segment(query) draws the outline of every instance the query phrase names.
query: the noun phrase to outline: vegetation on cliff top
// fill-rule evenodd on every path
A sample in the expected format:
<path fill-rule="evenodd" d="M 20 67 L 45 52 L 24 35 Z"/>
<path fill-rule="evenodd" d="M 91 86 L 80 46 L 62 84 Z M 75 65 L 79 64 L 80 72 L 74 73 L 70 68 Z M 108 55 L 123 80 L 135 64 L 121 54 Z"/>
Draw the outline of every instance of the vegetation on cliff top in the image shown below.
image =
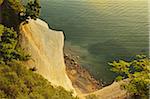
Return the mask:
<path fill-rule="evenodd" d="M 40 4 L 39 0 L 30 0 L 27 2 L 28 3 L 23 5 L 21 1 L 22 0 L 1 0 L 0 2 L 0 6 L 1 10 L 0 14 L 2 18 L 1 17 L 1 21 L 0 23 L 8 27 L 14 27 L 14 29 L 18 31 L 19 30 L 17 30 L 20 24 L 20 23 L 24 22 L 28 22 L 26 21 L 30 18 L 35 20 L 39 17 L 40 13 Z"/>
<path fill-rule="evenodd" d="M 28 60 L 30 57 L 22 52 L 24 51 L 22 49 L 18 50 L 17 41 L 17 33 L 11 28 L 12 29 L 2 26 L 4 25 L 0 25 L 0 48 L 1 46 L 0 53 L 0 94 L 0 98 L 17 99 L 23 99 L 21 98 L 30 99 L 34 99 L 32 98 L 39 99 L 74 99 L 71 92 L 67 92 L 66 90 L 61 87 L 53 87 L 48 81 L 38 74 L 37 74 L 32 71 L 27 69 L 21 62 L 22 61 Z"/>
<path fill-rule="evenodd" d="M 18 60 L 25 60 L 29 59 L 30 56 L 29 55 L 25 55 L 25 53 L 23 53 L 23 50 L 21 48 L 17 47 L 18 39 L 17 32 L 15 32 L 13 28 L 9 28 L 5 27 L 4 26 L 0 24 L 0 49 L 1 47 L 0 52 L 0 63 L 4 63 L 3 64 L 13 60 L 13 59 Z"/>
<path fill-rule="evenodd" d="M 145 99 L 146 98 L 148 98 L 149 92 L 150 78 L 149 80 L 150 66 L 150 61 L 148 57 L 144 55 L 137 55 L 133 60 L 129 61 L 119 60 L 120 61 L 115 61 L 111 63 L 108 64 L 112 66 L 112 71 L 117 72 L 119 76 L 115 79 L 118 81 L 119 80 L 128 79 L 129 82 L 126 84 L 121 85 L 130 93 L 136 96 L 139 96 Z"/>
<path fill-rule="evenodd" d="M 9 62 L 6 66 L 5 64 L 0 64 L 0 86 L 0 98 L 15 99 L 75 99 L 72 95 L 72 93 L 70 92 L 68 92 L 61 87 L 54 87 L 45 79 L 40 75 L 35 73 L 34 72 L 27 69 L 21 62 L 17 61 L 11 61 L 13 62 Z"/>
<path fill-rule="evenodd" d="M 38 0 L 33 0 L 35 1 L 32 0 L 28 1 L 29 2 L 25 5 L 24 5 L 22 10 L 18 12 L 19 16 L 19 19 L 21 22 L 24 21 L 27 23 L 28 22 L 28 18 L 29 20 L 30 18 L 36 20 L 40 15 L 40 10 L 41 6 L 40 5 L 40 1 Z"/>
<path fill-rule="evenodd" d="M 13 27 L 11 26 L 17 26 L 16 22 L 10 20 L 13 20 L 12 16 L 13 17 L 17 15 L 18 17 L 14 17 L 16 18 L 20 17 L 19 13 L 24 6 L 21 4 L 20 0 L 5 0 L 5 3 L 2 12 L 0 12 L 0 16 L 2 14 L 3 19 L 1 24 L 0 23 L 0 99 L 4 98 L 5 99 L 74 99 L 76 98 L 72 96 L 72 92 L 67 92 L 64 88 L 60 87 L 52 86 L 50 82 L 49 82 L 40 75 L 26 68 L 28 66 L 24 66 L 22 62 L 30 59 L 30 55 L 24 53 L 24 51 L 19 45 L 19 38 L 18 40 L 19 35 L 19 31 L 16 32 L 13 28 L 17 29 L 15 30 L 19 30 L 19 28 L 17 27 Z M 35 9 L 38 7 L 39 8 L 38 2 L 34 2 L 38 0 L 35 0 L 35 1 L 28 4 L 28 7 L 25 8 L 29 10 L 29 12 L 26 12 L 28 17 L 35 19 L 38 17 L 39 13 L 39 9 Z M 29 4 L 33 5 L 33 9 L 29 8 Z M 32 12 L 33 10 L 38 12 L 36 13 Z M 11 28 L 5 27 L 7 26 L 12 27 Z M 0 3 L 4 2 L 1 0 Z M 36 4 L 36 5 L 33 4 L 37 3 Z M 31 14 L 35 13 L 34 14 L 34 15 Z M 15 20 L 18 21 L 18 20 L 19 19 Z M 1 25 L 4 24 L 6 25 L 4 26 L 5 25 Z M 25 21 L 27 20 L 22 20 Z"/>

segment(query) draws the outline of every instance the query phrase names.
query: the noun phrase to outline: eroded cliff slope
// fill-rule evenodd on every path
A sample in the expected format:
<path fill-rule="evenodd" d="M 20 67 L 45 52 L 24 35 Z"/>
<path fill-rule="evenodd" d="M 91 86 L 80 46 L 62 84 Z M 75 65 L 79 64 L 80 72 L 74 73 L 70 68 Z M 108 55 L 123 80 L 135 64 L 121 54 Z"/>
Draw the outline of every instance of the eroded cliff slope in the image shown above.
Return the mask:
<path fill-rule="evenodd" d="M 128 92 L 127 94 L 127 91 L 122 89 L 121 85 L 128 82 L 126 81 L 128 80 L 123 80 L 125 81 L 114 82 L 110 85 L 103 88 L 97 91 L 91 93 L 85 94 L 80 95 L 82 96 L 78 96 L 82 99 L 85 99 L 85 97 L 90 97 L 93 96 L 91 97 L 95 96 L 96 99 L 131 99 L 129 98 L 130 96 Z"/>
<path fill-rule="evenodd" d="M 67 90 L 69 91 L 73 91 L 75 95 L 75 91 L 70 80 L 67 75 L 65 69 L 66 67 L 64 63 L 63 49 L 64 43 L 64 37 L 63 32 L 59 31 L 56 31 L 49 29 L 48 24 L 43 21 L 39 19 L 35 20 L 29 20 L 29 23 L 24 25 L 21 25 L 20 28 L 21 36 L 20 43 L 21 47 L 25 49 L 32 57 L 33 58 L 24 64 L 27 64 L 29 68 L 31 68 L 36 67 L 37 69 L 36 73 L 37 72 L 47 79 L 52 83 L 52 85 L 62 86 L 63 87 Z"/>

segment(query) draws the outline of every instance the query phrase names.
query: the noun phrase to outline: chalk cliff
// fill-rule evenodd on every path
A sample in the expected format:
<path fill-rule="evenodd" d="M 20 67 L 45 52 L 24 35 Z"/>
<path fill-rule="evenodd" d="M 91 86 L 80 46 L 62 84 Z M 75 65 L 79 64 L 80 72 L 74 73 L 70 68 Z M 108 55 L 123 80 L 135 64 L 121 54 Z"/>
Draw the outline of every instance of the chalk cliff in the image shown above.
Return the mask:
<path fill-rule="evenodd" d="M 103 88 L 97 91 L 91 93 L 85 94 L 81 94 L 79 97 L 79 98 L 84 99 L 86 98 L 84 97 L 89 97 L 91 95 L 92 97 L 92 95 L 96 96 L 96 99 L 129 99 L 130 96 L 128 92 L 127 94 L 127 91 L 122 89 L 121 86 L 122 84 L 127 83 L 127 80 L 123 80 L 125 81 L 114 82 L 110 85 Z"/>
<path fill-rule="evenodd" d="M 128 96 L 126 92 L 120 88 L 120 83 L 115 82 L 112 84 L 108 86 L 94 92 L 84 94 L 84 93 L 76 93 L 75 89 L 73 88 L 71 80 L 68 78 L 66 71 L 66 67 L 64 61 L 63 47 L 64 45 L 64 36 L 62 31 L 57 31 L 51 30 L 48 26 L 48 24 L 43 21 L 39 19 L 35 20 L 29 20 L 29 23 L 24 25 L 21 25 L 20 27 L 21 37 L 19 42 L 22 48 L 24 48 L 27 53 L 31 54 L 32 58 L 31 56 L 32 59 L 24 63 L 30 68 L 36 67 L 37 71 L 36 72 L 40 74 L 49 81 L 55 86 L 60 86 L 64 88 L 69 91 L 73 91 L 75 97 L 77 95 L 80 99 L 84 99 L 90 95 L 94 95 L 99 99 L 123 99 L 127 97 Z M 67 74 L 69 75 L 71 75 L 71 74 Z"/>
<path fill-rule="evenodd" d="M 59 31 L 56 31 L 49 29 L 48 24 L 43 21 L 39 19 L 35 20 L 32 20 L 30 19 L 28 24 L 22 25 L 20 27 L 21 36 L 20 40 L 20 44 L 22 48 L 24 48 L 27 53 L 31 54 L 32 58 L 31 56 L 32 59 L 25 63 L 30 68 L 36 67 L 37 71 L 36 72 L 40 74 L 45 78 L 53 84 L 51 85 L 61 86 L 67 90 L 69 91 L 73 91 L 75 96 L 76 94 L 76 93 L 69 78 L 68 77 L 65 69 L 66 67 L 64 63 L 63 49 L 64 43 L 64 37 L 63 32 Z"/>

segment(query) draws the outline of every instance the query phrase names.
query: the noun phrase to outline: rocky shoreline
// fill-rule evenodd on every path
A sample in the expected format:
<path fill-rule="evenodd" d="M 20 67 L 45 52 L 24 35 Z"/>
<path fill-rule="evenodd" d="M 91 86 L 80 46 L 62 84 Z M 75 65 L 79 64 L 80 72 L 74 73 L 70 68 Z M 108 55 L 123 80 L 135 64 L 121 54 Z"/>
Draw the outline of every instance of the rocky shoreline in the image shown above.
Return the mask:
<path fill-rule="evenodd" d="M 70 55 L 72 54 L 65 53 L 64 55 L 64 59 L 65 61 L 67 74 L 68 76 L 71 80 L 74 88 L 76 89 L 77 93 L 90 93 L 98 90 L 102 88 L 103 88 L 103 86 L 102 82 L 97 81 L 89 72 L 88 70 L 84 68 L 80 65 L 79 64 L 77 61 L 77 60 L 79 57 L 78 55 L 77 57 Z"/>

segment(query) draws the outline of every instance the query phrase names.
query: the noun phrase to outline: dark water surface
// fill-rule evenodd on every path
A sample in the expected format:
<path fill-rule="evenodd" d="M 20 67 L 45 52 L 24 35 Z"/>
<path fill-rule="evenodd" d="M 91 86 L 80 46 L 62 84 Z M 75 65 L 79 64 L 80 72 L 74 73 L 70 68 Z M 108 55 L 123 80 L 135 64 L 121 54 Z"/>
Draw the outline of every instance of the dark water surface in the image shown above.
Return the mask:
<path fill-rule="evenodd" d="M 81 60 L 81 64 L 88 68 L 97 79 L 101 79 L 107 83 L 113 81 L 114 74 L 109 71 L 110 67 L 106 64 L 110 61 L 120 58 L 124 58 L 135 55 L 140 53 L 144 53 L 148 54 L 148 1 L 146 0 L 41 0 L 42 7 L 41 18 L 47 21 L 52 28 L 64 31 L 66 36 L 66 45 L 73 48 L 75 53 L 80 56 Z"/>

